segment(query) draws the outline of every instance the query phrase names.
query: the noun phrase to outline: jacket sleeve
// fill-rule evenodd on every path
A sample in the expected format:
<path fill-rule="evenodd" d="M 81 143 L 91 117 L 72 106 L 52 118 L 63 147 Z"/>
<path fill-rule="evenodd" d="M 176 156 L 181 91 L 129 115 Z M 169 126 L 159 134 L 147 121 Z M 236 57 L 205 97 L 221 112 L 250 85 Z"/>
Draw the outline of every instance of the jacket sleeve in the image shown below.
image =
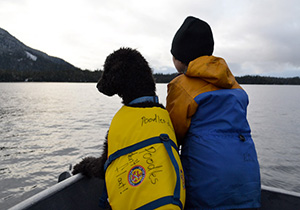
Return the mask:
<path fill-rule="evenodd" d="M 193 116 L 197 109 L 198 105 L 194 100 L 192 96 L 179 84 L 175 82 L 172 81 L 168 86 L 168 92 L 166 102 L 166 108 L 168 111 L 170 115 L 175 132 L 178 144 L 182 146 L 184 138 L 187 133 L 188 130 L 191 122 L 191 117 Z"/>

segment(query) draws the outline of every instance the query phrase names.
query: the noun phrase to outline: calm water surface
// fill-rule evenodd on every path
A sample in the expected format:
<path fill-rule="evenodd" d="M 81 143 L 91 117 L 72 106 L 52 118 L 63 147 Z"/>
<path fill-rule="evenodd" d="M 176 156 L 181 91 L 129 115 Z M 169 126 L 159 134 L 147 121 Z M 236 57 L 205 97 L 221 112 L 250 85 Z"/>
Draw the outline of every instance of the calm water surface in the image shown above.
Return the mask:
<path fill-rule="evenodd" d="M 101 146 L 112 118 L 121 106 L 121 100 L 116 96 L 108 98 L 97 91 L 94 83 L 0 83 L 0 209 L 5 209 L 56 183 L 58 175 L 69 168 L 70 164 L 75 164 L 88 155 L 99 156 L 102 150 Z M 292 191 L 300 192 L 300 112 L 299 108 L 300 100 L 300 86 L 274 86 L 244 85 L 243 88 L 247 91 L 250 101 L 248 112 L 248 117 L 257 150 L 261 168 L 262 184 L 280 188 Z M 161 102 L 165 105 L 166 89 L 166 84 L 157 84 L 157 92 Z"/>

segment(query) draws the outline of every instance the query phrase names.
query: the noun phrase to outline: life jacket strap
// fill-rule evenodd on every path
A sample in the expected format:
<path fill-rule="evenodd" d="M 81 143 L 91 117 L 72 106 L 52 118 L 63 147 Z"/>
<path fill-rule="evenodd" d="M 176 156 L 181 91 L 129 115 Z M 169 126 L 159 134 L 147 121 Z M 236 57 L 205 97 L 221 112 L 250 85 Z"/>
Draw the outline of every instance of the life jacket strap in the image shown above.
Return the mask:
<path fill-rule="evenodd" d="M 124 148 L 117 151 L 109 156 L 108 160 L 105 163 L 104 168 L 105 172 L 107 168 L 111 163 L 111 162 L 118 158 L 122 156 L 130 153 L 148 146 L 154 144 L 158 143 L 162 143 L 162 138 L 167 138 L 165 137 L 166 135 L 169 140 L 169 138 L 167 134 L 162 134 L 159 136 L 150 138 L 146 140 L 144 140 L 138 143 Z M 172 147 L 176 149 L 176 151 L 178 151 L 178 147 L 177 146 L 173 141 L 169 141 Z"/>
<path fill-rule="evenodd" d="M 161 206 L 169 204 L 173 204 L 179 206 L 183 210 L 183 206 L 180 200 L 180 171 L 179 167 L 172 150 L 172 147 L 176 149 L 177 153 L 178 152 L 178 148 L 176 144 L 171 140 L 167 134 L 162 134 L 159 136 L 148 139 L 145 140 L 138 143 L 119 150 L 109 156 L 108 160 L 105 162 L 104 169 L 106 171 L 109 165 L 116 159 L 122 156 L 130 153 L 153 144 L 159 143 L 163 143 L 167 151 L 171 161 L 176 173 L 177 178 L 173 196 L 166 196 L 148 203 L 138 208 L 138 210 L 149 210 L 157 208 Z M 104 203 L 107 202 L 108 197 L 106 187 L 104 187 L 103 192 L 103 193 L 100 199 L 99 206 L 103 208 L 106 204 Z"/>
<path fill-rule="evenodd" d="M 150 210 L 155 209 L 161 206 L 169 204 L 173 204 L 179 206 L 181 210 L 182 208 L 183 210 L 183 206 L 180 200 L 180 171 L 179 167 L 172 150 L 172 143 L 174 143 L 174 142 L 170 140 L 169 136 L 166 134 L 161 134 L 160 137 L 161 141 L 164 145 L 166 149 L 171 160 L 173 166 L 175 170 L 177 179 L 176 178 L 176 183 L 173 196 L 166 196 L 148 203 L 136 209 L 139 210 Z M 176 148 L 178 147 L 175 144 Z"/>
<path fill-rule="evenodd" d="M 176 205 L 180 207 L 180 209 L 184 209 L 183 208 L 181 201 L 179 199 L 176 203 L 173 196 L 165 196 L 167 197 L 163 197 L 144 205 L 136 209 L 137 210 L 152 210 L 164 205 L 171 204 L 172 204 Z"/>
<path fill-rule="evenodd" d="M 99 207 L 103 209 L 106 209 L 107 208 L 109 204 L 107 198 L 108 200 L 107 190 L 105 181 L 104 180 L 103 191 L 102 189 L 102 194 L 99 200 Z"/>

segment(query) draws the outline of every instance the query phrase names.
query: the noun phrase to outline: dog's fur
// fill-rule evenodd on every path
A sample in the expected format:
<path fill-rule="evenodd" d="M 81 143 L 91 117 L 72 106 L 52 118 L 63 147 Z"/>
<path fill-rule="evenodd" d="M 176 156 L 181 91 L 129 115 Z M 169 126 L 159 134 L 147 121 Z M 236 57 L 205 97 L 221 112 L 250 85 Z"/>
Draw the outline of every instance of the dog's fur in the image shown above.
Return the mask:
<path fill-rule="evenodd" d="M 128 104 L 134 99 L 145 96 L 155 96 L 156 94 L 155 82 L 152 73 L 152 71 L 144 57 L 136 50 L 129 48 L 121 48 L 114 52 L 107 57 L 104 66 L 104 71 L 97 85 L 98 90 L 104 94 L 110 96 L 117 94 L 122 98 L 124 105 L 134 107 L 158 107 L 165 108 L 162 104 L 151 102 L 147 102 L 130 105 Z M 86 176 L 91 177 L 96 177 L 104 179 L 105 175 L 104 168 L 104 164 L 107 158 L 107 135 L 106 140 L 103 146 L 103 150 L 102 154 L 99 158 L 91 157 L 84 158 L 81 162 L 74 167 L 73 174 L 81 173 Z"/>

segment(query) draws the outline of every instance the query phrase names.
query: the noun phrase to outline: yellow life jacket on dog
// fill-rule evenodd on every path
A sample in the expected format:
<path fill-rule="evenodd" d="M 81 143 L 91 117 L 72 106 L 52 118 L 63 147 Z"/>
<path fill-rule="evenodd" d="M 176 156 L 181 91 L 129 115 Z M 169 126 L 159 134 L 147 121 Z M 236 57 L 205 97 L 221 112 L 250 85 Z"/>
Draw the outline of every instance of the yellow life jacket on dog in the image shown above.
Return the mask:
<path fill-rule="evenodd" d="M 109 203 L 113 209 L 183 209 L 185 202 L 185 196 L 184 175 L 178 152 L 175 134 L 168 112 L 164 109 L 158 107 L 146 108 L 136 108 L 123 106 L 117 113 L 112 120 L 108 135 L 108 160 L 105 165 L 106 172 L 105 179 Z"/>

